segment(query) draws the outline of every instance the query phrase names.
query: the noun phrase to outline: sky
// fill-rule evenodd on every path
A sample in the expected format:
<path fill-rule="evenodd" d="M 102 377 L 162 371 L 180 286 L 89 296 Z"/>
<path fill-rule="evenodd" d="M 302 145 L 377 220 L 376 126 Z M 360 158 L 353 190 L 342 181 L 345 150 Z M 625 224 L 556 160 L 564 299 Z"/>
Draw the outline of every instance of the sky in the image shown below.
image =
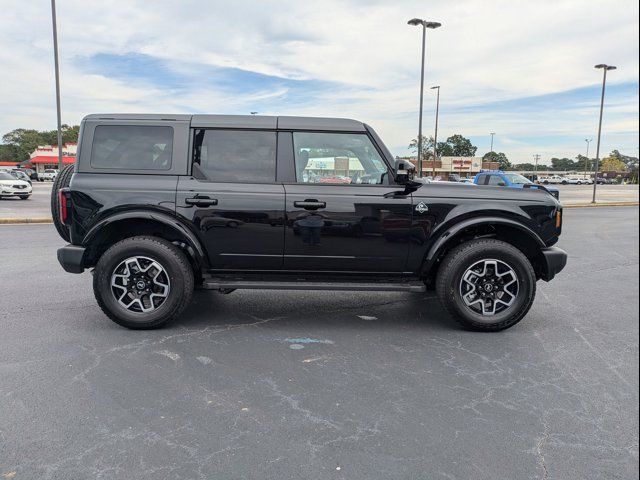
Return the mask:
<path fill-rule="evenodd" d="M 587 141 L 597 136 L 602 71 L 592 67 L 604 62 L 619 67 L 608 75 L 601 150 L 604 156 L 613 149 L 638 157 L 639 131 L 639 50 L 638 1 L 626 0 L 433 0 L 429 1 L 319 0 L 314 2 L 253 0 L 215 1 L 57 0 L 63 124 L 76 124 L 88 113 L 203 113 L 332 116 L 360 119 L 374 127 L 395 155 L 409 154 L 408 145 L 417 134 L 420 72 L 421 28 L 407 25 L 409 18 L 418 17 L 443 23 L 441 29 L 428 30 L 423 132 L 430 136 L 434 129 L 436 95 L 430 86 L 441 85 L 439 140 L 458 133 L 470 138 L 481 155 L 490 150 L 490 132 L 495 132 L 494 151 L 504 152 L 513 163 L 531 162 L 534 154 L 540 154 L 544 165 L 552 157 L 572 157 L 586 153 Z M 0 0 L 0 134 L 18 128 L 55 129 L 56 123 L 50 0 Z M 594 156 L 596 141 L 591 142 L 590 156 Z"/>

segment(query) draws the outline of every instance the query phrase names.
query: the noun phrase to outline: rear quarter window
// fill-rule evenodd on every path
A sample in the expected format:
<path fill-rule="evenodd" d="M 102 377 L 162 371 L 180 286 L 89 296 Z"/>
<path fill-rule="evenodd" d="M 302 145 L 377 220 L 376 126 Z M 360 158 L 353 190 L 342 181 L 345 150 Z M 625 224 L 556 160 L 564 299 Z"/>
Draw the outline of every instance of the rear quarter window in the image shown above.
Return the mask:
<path fill-rule="evenodd" d="M 90 162 L 92 167 L 102 169 L 149 170 L 170 170 L 172 161 L 173 141 L 173 128 L 169 126 L 112 125 L 100 125 L 95 128 Z"/>

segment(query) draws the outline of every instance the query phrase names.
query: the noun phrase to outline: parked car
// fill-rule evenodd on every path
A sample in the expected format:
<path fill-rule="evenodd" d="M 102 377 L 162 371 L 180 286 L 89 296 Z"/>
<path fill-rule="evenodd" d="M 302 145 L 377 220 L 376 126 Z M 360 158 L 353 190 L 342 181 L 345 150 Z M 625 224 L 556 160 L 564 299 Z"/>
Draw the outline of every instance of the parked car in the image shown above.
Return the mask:
<path fill-rule="evenodd" d="M 28 199 L 32 192 L 32 185 L 26 181 L 18 179 L 9 173 L 1 172 L 0 175 L 0 198 L 17 197 L 23 200 Z"/>
<path fill-rule="evenodd" d="M 495 171 L 483 171 L 476 175 L 473 182 L 477 185 L 497 186 L 511 188 L 531 188 L 535 189 L 539 188 L 543 188 L 550 193 L 557 199 L 559 199 L 560 193 L 558 189 L 554 187 L 543 187 L 534 183 L 520 174 L 493 170 Z"/>
<path fill-rule="evenodd" d="M 32 181 L 36 181 L 38 180 L 38 176 L 37 172 L 33 169 L 29 168 L 20 167 L 15 169 L 16 170 L 24 172 Z"/>
<path fill-rule="evenodd" d="M 24 171 L 16 170 L 15 169 L 7 172 L 8 173 L 14 177 L 20 180 L 22 180 L 28 182 L 32 187 L 32 182 L 28 175 L 23 172 Z"/>
<path fill-rule="evenodd" d="M 58 169 L 45 169 L 43 173 L 39 174 L 39 180 L 42 181 L 54 181 L 58 173 Z"/>
<path fill-rule="evenodd" d="M 557 175 L 553 175 L 553 176 L 546 177 L 542 177 L 539 179 L 539 183 L 544 185 L 553 184 L 561 184 L 566 185 L 568 182 L 566 178 L 562 176 Z"/>
<path fill-rule="evenodd" d="M 82 119 L 79 155 L 76 165 L 65 168 L 55 179 L 52 191 L 52 213 L 56 230 L 70 243 L 58 250 L 58 261 L 67 272 L 78 273 L 93 268 L 93 287 L 98 305 L 114 322 L 129 328 L 155 328 L 179 316 L 190 301 L 194 285 L 228 294 L 235 289 L 402 291 L 420 293 L 434 287 L 444 308 L 466 328 L 483 331 L 500 331 L 521 321 L 533 304 L 537 280 L 550 281 L 566 264 L 568 254 L 555 246 L 562 231 L 562 204 L 544 188 L 485 189 L 446 182 L 425 184 L 414 180 L 413 165 L 392 155 L 371 127 L 356 120 L 326 118 L 207 115 L 127 115 L 91 115 Z M 358 161 L 365 176 L 376 183 L 343 182 L 336 158 L 345 156 Z M 323 157 L 323 184 L 308 173 L 318 165 L 310 160 L 313 152 Z M 334 183 L 324 183 L 333 171 Z"/>

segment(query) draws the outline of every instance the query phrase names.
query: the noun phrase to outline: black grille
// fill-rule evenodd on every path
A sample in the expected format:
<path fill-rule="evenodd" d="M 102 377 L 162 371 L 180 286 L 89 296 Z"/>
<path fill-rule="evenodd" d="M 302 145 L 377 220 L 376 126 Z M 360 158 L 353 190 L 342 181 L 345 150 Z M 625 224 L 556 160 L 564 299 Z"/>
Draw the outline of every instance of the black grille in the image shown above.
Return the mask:
<path fill-rule="evenodd" d="M 26 185 L 13 185 L 13 188 L 18 189 L 22 189 L 26 188 Z"/>

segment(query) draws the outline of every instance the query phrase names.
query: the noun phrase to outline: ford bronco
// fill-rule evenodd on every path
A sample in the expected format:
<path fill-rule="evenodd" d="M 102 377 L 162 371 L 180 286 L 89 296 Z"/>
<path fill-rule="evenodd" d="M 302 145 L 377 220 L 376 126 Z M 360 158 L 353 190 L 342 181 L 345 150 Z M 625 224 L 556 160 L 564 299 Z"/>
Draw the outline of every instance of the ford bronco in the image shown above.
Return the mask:
<path fill-rule="evenodd" d="M 355 120 L 281 116 L 96 114 L 82 119 L 76 165 L 68 167 L 55 178 L 51 204 L 56 229 L 69 244 L 58 250 L 58 260 L 67 272 L 78 273 L 93 269 L 93 286 L 98 305 L 115 322 L 129 328 L 155 328 L 179 316 L 190 301 L 194 287 L 229 293 L 237 289 L 401 291 L 420 293 L 434 288 L 444 308 L 466 328 L 494 332 L 514 325 L 524 317 L 533 303 L 538 280 L 550 281 L 566 264 L 567 254 L 555 246 L 562 229 L 562 205 L 543 189 L 463 188 L 445 183 L 424 184 L 413 179 L 413 165 L 403 160 L 395 160 L 371 126 Z"/>

